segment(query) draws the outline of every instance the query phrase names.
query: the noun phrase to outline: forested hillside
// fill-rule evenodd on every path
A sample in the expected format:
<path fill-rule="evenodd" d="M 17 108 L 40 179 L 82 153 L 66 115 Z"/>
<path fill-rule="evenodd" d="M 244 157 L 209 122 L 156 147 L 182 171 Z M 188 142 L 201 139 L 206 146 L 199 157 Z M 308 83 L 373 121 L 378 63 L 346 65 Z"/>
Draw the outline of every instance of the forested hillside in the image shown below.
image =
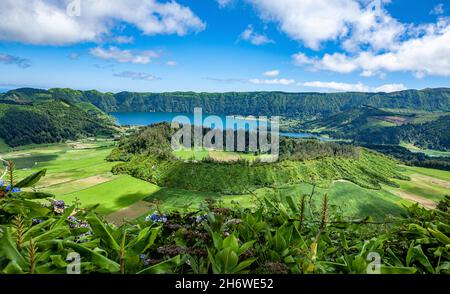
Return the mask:
<path fill-rule="evenodd" d="M 352 140 L 357 143 L 372 144 L 382 144 L 397 145 L 403 141 L 425 149 L 444 150 L 450 150 L 450 132 L 446 131 L 450 129 L 450 115 L 447 113 L 436 114 L 435 118 L 426 121 L 428 114 L 414 113 L 401 113 L 393 111 L 382 110 L 374 107 L 363 106 L 355 108 L 324 118 L 301 123 L 301 122 L 291 128 L 292 131 L 310 131 L 328 135 L 337 139 L 347 139 Z"/>
<path fill-rule="evenodd" d="M 114 132 L 113 126 L 108 119 L 102 119 L 100 115 L 95 110 L 87 111 L 64 101 L 50 100 L 40 102 L 36 102 L 32 104 L 18 104 L 12 101 L 10 104 L 0 103 L 0 136 L 9 146 L 13 147 L 30 144 L 51 143 L 77 139 L 86 136 L 111 136 Z"/>
<path fill-rule="evenodd" d="M 392 93 L 303 93 L 261 92 L 200 93 L 188 92 L 158 93 L 133 93 L 129 92 L 113 93 L 103 93 L 96 91 L 80 91 L 68 89 L 52 89 L 48 91 L 31 89 L 17 89 L 0 96 L 0 100 L 11 100 L 23 102 L 49 98 L 64 99 L 73 103 L 89 102 L 106 112 L 150 112 L 154 111 L 169 112 L 193 112 L 194 107 L 202 107 L 204 112 L 218 114 L 263 115 L 277 115 L 289 117 L 302 116 L 307 117 L 326 116 L 364 105 L 380 108 L 425 110 L 426 111 L 450 111 L 450 89 L 443 88 L 439 89 L 411 90 Z"/>
<path fill-rule="evenodd" d="M 219 162 L 209 158 L 199 161 L 180 160 L 171 155 L 170 136 L 171 129 L 169 124 L 159 124 L 144 128 L 131 136 L 122 138 L 117 148 L 113 150 L 108 159 L 112 161 L 124 161 L 113 168 L 113 173 L 125 173 L 164 187 L 181 188 L 186 190 L 218 192 L 224 194 L 243 194 L 261 187 L 275 187 L 303 182 L 311 182 L 312 180 L 320 186 L 327 187 L 334 181 L 345 179 L 366 188 L 379 189 L 381 183 L 393 185 L 392 178 L 402 178 L 396 169 L 396 162 L 380 154 L 349 145 L 330 142 L 322 142 L 315 140 L 307 140 L 282 138 L 280 142 L 280 159 L 275 163 L 264 163 L 256 160 L 252 161 L 242 160 L 230 162 Z"/>

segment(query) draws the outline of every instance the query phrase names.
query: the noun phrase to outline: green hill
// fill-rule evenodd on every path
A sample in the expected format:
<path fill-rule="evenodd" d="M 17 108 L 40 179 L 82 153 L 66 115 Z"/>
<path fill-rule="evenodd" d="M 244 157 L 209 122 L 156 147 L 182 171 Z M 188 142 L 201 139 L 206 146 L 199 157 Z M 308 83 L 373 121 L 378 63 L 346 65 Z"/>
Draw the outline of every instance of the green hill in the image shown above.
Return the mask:
<path fill-rule="evenodd" d="M 327 187 L 335 180 L 346 180 L 367 188 L 379 189 L 381 184 L 396 185 L 389 179 L 402 177 L 396 172 L 396 162 L 380 154 L 361 148 L 333 143 L 321 142 L 314 140 L 288 139 L 282 139 L 280 143 L 280 160 L 275 163 L 264 163 L 256 161 L 249 161 L 217 162 L 209 158 L 199 161 L 180 160 L 170 155 L 170 128 L 168 124 L 161 124 L 144 128 L 137 133 L 122 139 L 117 148 L 111 154 L 108 160 L 124 160 L 128 162 L 119 164 L 112 170 L 116 173 L 125 173 L 153 183 L 163 187 L 180 188 L 188 190 L 216 192 L 224 194 L 242 194 L 263 187 L 276 187 L 303 182 L 313 182 L 323 187 Z"/>
<path fill-rule="evenodd" d="M 0 103 L 0 137 L 8 146 L 13 147 L 30 144 L 53 143 L 68 140 L 74 140 L 81 137 L 92 136 L 111 136 L 115 131 L 113 125 L 106 115 L 92 105 L 85 107 L 91 109 L 90 112 L 79 107 L 61 100 L 48 99 L 41 96 L 42 100 L 32 102 L 27 100 L 27 96 L 18 96 L 14 95 L 15 100 L 10 100 L 10 103 Z M 33 92 L 33 98 L 37 94 Z"/>
<path fill-rule="evenodd" d="M 450 133 L 446 131 L 450 128 L 450 118 L 449 113 L 435 113 L 431 115 L 430 113 L 406 113 L 384 110 L 368 106 L 361 106 L 325 118 L 309 121 L 305 123 L 300 123 L 293 127 L 294 130 L 309 131 L 328 135 L 337 139 L 348 139 L 358 143 L 369 144 L 383 144 L 398 145 L 402 141 L 425 149 L 444 150 L 450 150 Z"/>
<path fill-rule="evenodd" d="M 389 93 L 296 93 L 274 92 L 245 92 L 211 93 L 180 92 L 164 93 L 134 93 L 130 92 L 112 93 L 103 93 L 96 91 L 82 91 L 67 89 L 51 89 L 47 91 L 30 89 L 17 89 L 4 94 L 2 99 L 15 99 L 19 98 L 24 101 L 32 101 L 49 97 L 56 99 L 64 99 L 75 104 L 81 102 L 89 102 L 105 112 L 151 112 L 155 111 L 168 112 L 193 112 L 194 107 L 202 107 L 205 113 L 252 115 L 278 115 L 288 117 L 302 116 L 307 117 L 324 117 L 364 105 L 380 108 L 399 109 L 409 109 L 427 111 L 450 111 L 450 89 L 444 88 L 439 89 L 411 90 Z"/>

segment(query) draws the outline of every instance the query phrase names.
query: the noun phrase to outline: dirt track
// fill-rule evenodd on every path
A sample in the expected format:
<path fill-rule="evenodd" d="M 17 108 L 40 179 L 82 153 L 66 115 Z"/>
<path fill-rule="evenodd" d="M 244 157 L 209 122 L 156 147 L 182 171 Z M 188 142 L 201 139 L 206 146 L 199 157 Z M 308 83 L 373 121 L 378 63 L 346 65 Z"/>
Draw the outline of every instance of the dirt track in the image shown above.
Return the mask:
<path fill-rule="evenodd" d="M 424 207 L 429 209 L 433 209 L 436 208 L 437 204 L 437 203 L 431 200 L 409 193 L 402 191 L 392 191 L 394 194 L 404 199 L 406 199 L 418 203 Z"/>
<path fill-rule="evenodd" d="M 122 224 L 127 220 L 133 220 L 141 216 L 149 211 L 151 207 L 151 204 L 145 201 L 138 201 L 132 205 L 113 213 L 106 216 L 107 221 L 108 221 L 118 226 Z"/>

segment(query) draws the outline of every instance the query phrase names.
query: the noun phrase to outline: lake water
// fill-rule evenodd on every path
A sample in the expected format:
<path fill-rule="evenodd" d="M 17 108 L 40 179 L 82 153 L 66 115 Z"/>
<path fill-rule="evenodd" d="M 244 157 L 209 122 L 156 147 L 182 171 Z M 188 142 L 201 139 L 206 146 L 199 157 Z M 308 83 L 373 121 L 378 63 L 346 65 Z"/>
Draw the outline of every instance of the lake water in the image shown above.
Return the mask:
<path fill-rule="evenodd" d="M 194 124 L 194 114 L 188 113 L 180 113 L 158 112 L 121 112 L 119 113 L 111 113 L 109 114 L 115 118 L 117 123 L 122 126 L 126 125 L 133 126 L 145 126 L 157 123 L 164 122 L 170 122 L 174 121 L 179 122 L 183 122 L 176 118 L 182 116 L 187 117 Z M 317 137 L 321 140 L 328 140 L 325 138 L 320 138 L 316 135 L 308 133 L 293 133 L 281 132 L 280 134 L 281 136 L 297 138 Z M 250 120 L 240 119 L 240 122 L 249 124 L 245 127 L 251 130 L 254 128 L 255 120 Z M 223 125 L 226 125 L 226 115 L 216 115 L 221 118 Z M 209 115 L 207 114 L 203 114 L 203 119 Z"/>

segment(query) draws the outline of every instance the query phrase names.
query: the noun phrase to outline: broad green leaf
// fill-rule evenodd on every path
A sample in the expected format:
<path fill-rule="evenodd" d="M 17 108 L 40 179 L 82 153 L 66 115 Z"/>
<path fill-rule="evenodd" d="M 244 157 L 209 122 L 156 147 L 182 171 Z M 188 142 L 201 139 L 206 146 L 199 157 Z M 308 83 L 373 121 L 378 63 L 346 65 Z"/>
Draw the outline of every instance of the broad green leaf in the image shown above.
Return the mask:
<path fill-rule="evenodd" d="M 432 235 L 434 237 L 437 239 L 445 245 L 450 244 L 450 238 L 448 237 L 444 234 L 438 230 L 434 230 L 430 228 L 428 228 L 428 230 Z"/>
<path fill-rule="evenodd" d="M 426 268 L 429 273 L 434 273 L 435 271 L 428 258 L 424 253 L 421 247 L 421 245 L 418 245 L 413 247 L 414 243 L 412 242 L 408 250 L 406 261 L 406 265 L 409 266 L 415 261 L 417 261 Z"/>
<path fill-rule="evenodd" d="M 65 210 L 63 214 L 60 218 L 53 226 L 53 228 L 59 227 L 59 226 L 63 225 L 70 215 L 71 215 L 75 208 L 74 204 L 73 206 L 70 207 L 66 209 Z"/>
<path fill-rule="evenodd" d="M 9 262 L 7 266 L 3 269 L 2 273 L 7 274 L 26 274 L 26 272 L 19 266 L 15 260 L 13 260 Z"/>
<path fill-rule="evenodd" d="M 31 175 L 22 180 L 15 185 L 15 187 L 21 188 L 30 187 L 37 183 L 40 179 L 46 175 L 47 169 L 44 169 Z"/>
<path fill-rule="evenodd" d="M 223 274 L 228 274 L 232 273 L 233 269 L 238 265 L 239 259 L 235 251 L 231 250 L 231 248 L 227 247 L 221 251 L 216 254 L 216 262 L 220 263 L 222 266 L 223 272 L 224 270 Z"/>
<path fill-rule="evenodd" d="M 384 274 L 412 274 L 416 273 L 417 269 L 413 267 L 394 267 L 381 265 L 381 273 Z"/>
<path fill-rule="evenodd" d="M 258 259 L 256 258 L 250 258 L 244 261 L 243 261 L 236 266 L 231 272 L 231 274 L 239 274 L 244 270 L 249 267 Z"/>
<path fill-rule="evenodd" d="M 143 270 L 138 272 L 137 274 L 169 274 L 174 272 L 174 267 L 175 269 L 179 265 L 181 261 L 181 257 L 178 255 L 168 260 L 152 266 Z"/>
<path fill-rule="evenodd" d="M 96 236 L 100 238 L 102 242 L 103 242 L 112 249 L 113 249 L 118 255 L 120 251 L 120 247 L 119 245 L 104 223 L 104 222 L 99 219 L 95 214 L 91 214 L 86 218 L 90 225 L 95 235 Z"/>
<path fill-rule="evenodd" d="M 237 238 L 232 234 L 231 235 L 224 239 L 222 244 L 223 248 L 229 248 L 233 251 L 237 252 L 239 250 L 239 246 Z"/>
<path fill-rule="evenodd" d="M 24 269 L 28 267 L 28 264 L 26 260 L 21 254 L 16 247 L 15 243 L 12 238 L 11 229 L 7 227 L 4 232 L 2 238 L 0 238 L 0 256 L 5 257 L 9 260 L 12 261 L 16 262 L 18 266 Z"/>

